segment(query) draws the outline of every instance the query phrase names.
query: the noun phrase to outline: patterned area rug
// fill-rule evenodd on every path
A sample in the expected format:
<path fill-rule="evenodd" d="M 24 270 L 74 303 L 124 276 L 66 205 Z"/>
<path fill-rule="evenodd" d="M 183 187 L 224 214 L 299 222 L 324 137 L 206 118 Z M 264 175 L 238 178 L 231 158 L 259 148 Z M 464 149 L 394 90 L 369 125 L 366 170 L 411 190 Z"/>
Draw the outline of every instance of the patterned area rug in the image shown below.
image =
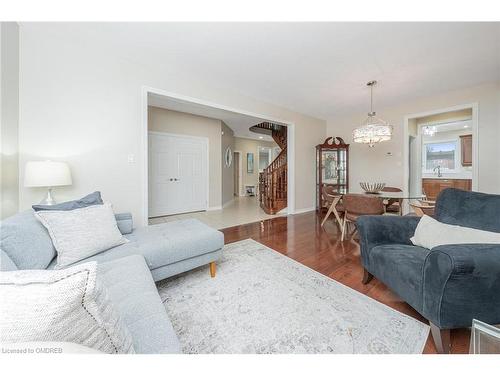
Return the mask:
<path fill-rule="evenodd" d="M 185 353 L 422 353 L 430 328 L 418 321 L 347 287 L 253 240 L 245 240 L 225 246 L 222 260 L 218 262 L 216 278 L 210 278 L 207 266 L 158 283 L 158 289 Z"/>

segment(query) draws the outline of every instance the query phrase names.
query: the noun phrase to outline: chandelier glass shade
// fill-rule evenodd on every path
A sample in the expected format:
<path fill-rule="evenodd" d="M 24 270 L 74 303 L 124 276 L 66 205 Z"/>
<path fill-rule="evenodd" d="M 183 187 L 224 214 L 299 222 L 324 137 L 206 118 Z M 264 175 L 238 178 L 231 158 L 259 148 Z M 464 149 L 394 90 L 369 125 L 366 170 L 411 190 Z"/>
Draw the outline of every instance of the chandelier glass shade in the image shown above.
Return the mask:
<path fill-rule="evenodd" d="M 434 136 L 436 132 L 437 131 L 436 126 L 427 126 L 423 127 L 423 134 L 429 136 Z"/>
<path fill-rule="evenodd" d="M 363 125 L 353 130 L 353 138 L 354 142 L 368 144 L 371 148 L 377 143 L 390 140 L 392 137 L 393 127 L 381 119 L 377 117 L 375 112 L 373 110 L 373 86 L 378 82 L 374 81 L 370 81 L 367 85 L 371 88 L 371 107 L 368 116 Z"/>

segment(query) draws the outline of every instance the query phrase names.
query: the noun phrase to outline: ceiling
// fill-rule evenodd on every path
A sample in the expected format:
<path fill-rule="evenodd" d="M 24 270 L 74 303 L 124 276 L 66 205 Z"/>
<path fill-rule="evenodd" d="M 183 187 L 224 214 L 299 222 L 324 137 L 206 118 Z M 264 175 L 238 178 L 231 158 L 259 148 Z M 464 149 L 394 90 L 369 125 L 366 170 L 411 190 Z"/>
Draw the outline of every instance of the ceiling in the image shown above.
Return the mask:
<path fill-rule="evenodd" d="M 369 108 L 369 92 L 364 83 L 375 78 L 379 83 L 375 90 L 375 109 L 397 105 L 417 98 L 483 83 L 500 81 L 500 23 L 359 23 L 55 23 L 49 25 L 69 38 L 88 38 L 110 50 L 116 51 L 137 63 L 156 64 L 161 68 L 167 66 L 195 77 L 207 85 L 214 84 L 254 98 L 319 118 L 326 119 L 339 115 L 366 113 Z"/>
<path fill-rule="evenodd" d="M 249 131 L 249 127 L 268 120 L 237 113 L 205 105 L 182 100 L 175 98 L 150 93 L 148 96 L 148 105 L 152 106 L 191 114 L 221 120 L 233 130 L 236 137 L 240 137 L 273 142 L 273 138 L 268 135 L 260 134 Z"/>

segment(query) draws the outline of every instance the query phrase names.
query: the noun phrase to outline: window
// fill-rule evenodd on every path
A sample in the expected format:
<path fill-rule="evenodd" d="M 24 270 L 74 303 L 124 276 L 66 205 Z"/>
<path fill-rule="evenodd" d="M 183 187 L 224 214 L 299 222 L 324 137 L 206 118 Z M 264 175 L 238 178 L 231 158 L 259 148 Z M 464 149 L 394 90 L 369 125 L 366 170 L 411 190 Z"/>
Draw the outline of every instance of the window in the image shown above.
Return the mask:
<path fill-rule="evenodd" d="M 444 142 L 440 142 L 424 143 L 424 153 L 423 157 L 424 165 L 424 170 L 428 172 L 432 172 L 434 168 L 440 166 L 442 170 L 453 172 L 456 170 L 457 156 L 457 141 L 448 141 Z"/>

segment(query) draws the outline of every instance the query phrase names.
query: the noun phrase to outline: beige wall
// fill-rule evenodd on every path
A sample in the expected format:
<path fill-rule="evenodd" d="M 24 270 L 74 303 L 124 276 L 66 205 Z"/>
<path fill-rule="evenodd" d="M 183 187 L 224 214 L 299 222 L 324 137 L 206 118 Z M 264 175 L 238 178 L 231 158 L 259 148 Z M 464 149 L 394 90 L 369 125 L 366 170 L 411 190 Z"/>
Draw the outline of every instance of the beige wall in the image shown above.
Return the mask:
<path fill-rule="evenodd" d="M 0 72 L 1 88 L 0 92 L 1 98 L 1 112 L 0 143 L 1 151 L 0 174 L 1 183 L 0 196 L 0 219 L 13 215 L 18 211 L 19 205 L 19 158 L 18 149 L 19 141 L 18 136 L 19 130 L 18 126 L 19 118 L 19 29 L 17 23 L 13 22 L 2 22 L 0 31 L 1 49 L 1 74 Z"/>
<path fill-rule="evenodd" d="M 242 159 L 242 186 L 243 190 L 242 194 L 244 194 L 245 185 L 254 185 L 258 190 L 259 164 L 259 147 L 277 147 L 277 143 L 273 142 L 262 141 L 244 138 L 235 137 L 235 151 L 239 151 Z M 254 168 L 253 173 L 247 173 L 247 153 L 254 153 Z"/>
<path fill-rule="evenodd" d="M 226 150 L 229 146 L 231 150 L 231 157 L 234 150 L 234 134 L 233 130 L 228 127 L 224 122 L 221 122 L 222 135 L 221 140 L 221 161 L 222 179 L 221 183 L 222 187 L 221 196 L 221 202 L 223 206 L 233 200 L 234 196 L 233 194 L 234 190 L 234 163 L 231 163 L 230 167 L 227 167 L 225 161 L 225 156 Z"/>
<path fill-rule="evenodd" d="M 362 181 L 382 181 L 392 186 L 403 186 L 404 181 L 403 158 L 403 133 L 403 125 L 405 116 L 423 112 L 442 109 L 465 104 L 478 103 L 479 109 L 478 140 L 478 191 L 500 194 L 500 84 L 494 83 L 454 91 L 431 97 L 423 98 L 391 108 L 377 108 L 377 113 L 380 117 L 394 126 L 394 135 L 391 141 L 378 144 L 373 148 L 352 142 L 352 132 L 353 128 L 364 121 L 364 111 L 360 108 L 359 115 L 353 116 L 329 118 L 327 126 L 327 132 L 329 136 L 342 136 L 350 145 L 350 186 L 357 186 Z M 392 156 L 387 156 L 388 152 L 392 152 Z"/>
<path fill-rule="evenodd" d="M 148 113 L 148 129 L 152 131 L 185 135 L 203 137 L 208 138 L 209 146 L 209 208 L 217 208 L 221 206 L 221 183 L 222 177 L 221 158 L 221 121 L 209 118 L 150 106 Z"/>
<path fill-rule="evenodd" d="M 471 119 L 472 117 L 472 109 L 462 109 L 464 110 L 452 111 L 438 114 L 427 116 L 421 117 L 416 119 L 417 125 L 436 123 L 445 122 L 450 122 Z"/>
<path fill-rule="evenodd" d="M 141 90 L 146 86 L 215 103 L 273 120 L 281 120 L 295 125 L 295 179 L 295 210 L 313 209 L 315 193 L 315 145 L 325 140 L 327 122 L 252 98 L 235 91 L 202 81 L 188 72 L 171 68 L 168 61 L 162 61 L 162 66 L 140 63 L 119 55 L 119 50 L 102 49 L 83 37 L 76 40 L 60 32 L 56 25 L 49 23 L 23 23 L 20 27 L 20 120 L 19 129 L 20 175 L 22 180 L 25 161 L 47 159 L 67 161 L 72 169 L 73 186 L 54 189 L 55 197 L 60 200 L 77 198 L 99 189 L 105 199 L 113 203 L 115 210 L 132 212 L 135 225 L 145 225 L 147 209 L 144 205 L 146 165 L 143 138 L 143 119 Z M 42 199 L 43 191 L 20 187 L 20 207 L 25 208 Z"/>

